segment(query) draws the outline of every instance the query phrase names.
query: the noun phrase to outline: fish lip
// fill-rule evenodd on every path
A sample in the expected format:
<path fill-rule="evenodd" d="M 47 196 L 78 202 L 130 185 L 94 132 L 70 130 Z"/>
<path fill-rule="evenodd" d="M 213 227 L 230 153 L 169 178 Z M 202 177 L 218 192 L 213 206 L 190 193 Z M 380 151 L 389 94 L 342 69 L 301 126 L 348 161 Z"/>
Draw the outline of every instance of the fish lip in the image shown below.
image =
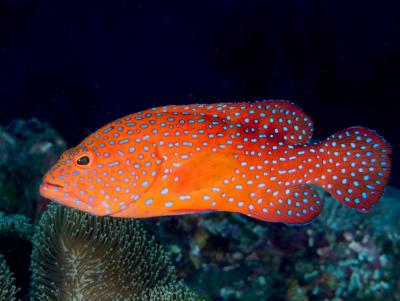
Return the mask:
<path fill-rule="evenodd" d="M 49 199 L 56 202 L 63 202 L 61 199 L 65 189 L 65 187 L 61 185 L 46 181 L 43 181 L 40 186 L 39 191 L 41 195 L 45 198 Z"/>
<path fill-rule="evenodd" d="M 84 200 L 73 192 L 69 190 L 69 189 L 62 185 L 47 181 L 43 181 L 40 186 L 39 193 L 40 191 L 41 196 L 59 204 L 64 204 L 66 201 L 65 196 L 67 192 L 69 195 L 68 199 L 69 198 L 70 200 L 77 199 L 81 202 L 84 202 Z"/>
<path fill-rule="evenodd" d="M 64 186 L 50 182 L 46 181 L 42 183 L 42 185 L 46 185 L 48 188 L 48 186 L 53 187 L 64 188 Z"/>
<path fill-rule="evenodd" d="M 44 191 L 54 187 L 59 187 L 57 188 L 62 189 L 65 188 L 61 185 L 46 181 L 43 181 L 40 185 L 40 191 Z"/>
<path fill-rule="evenodd" d="M 93 214 L 98 215 L 105 215 L 95 209 L 97 205 L 89 203 L 83 198 L 72 191 L 66 187 L 59 184 L 54 183 L 46 181 L 43 181 L 40 186 L 39 193 L 40 191 L 41 196 L 54 202 L 65 206 L 75 208 L 82 211 Z M 69 196 L 67 198 L 66 195 L 68 192 Z M 80 201 L 77 205 L 76 200 Z"/>

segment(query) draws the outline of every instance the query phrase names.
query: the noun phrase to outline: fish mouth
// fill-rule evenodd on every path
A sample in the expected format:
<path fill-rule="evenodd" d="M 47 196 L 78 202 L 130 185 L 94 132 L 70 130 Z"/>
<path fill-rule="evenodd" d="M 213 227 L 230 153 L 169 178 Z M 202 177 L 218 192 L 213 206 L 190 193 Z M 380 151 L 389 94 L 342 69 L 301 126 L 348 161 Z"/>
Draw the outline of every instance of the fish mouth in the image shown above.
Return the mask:
<path fill-rule="evenodd" d="M 101 213 L 103 212 L 98 211 L 95 204 L 91 204 L 86 201 L 86 199 L 82 198 L 66 187 L 59 184 L 46 181 L 43 181 L 40 186 L 39 191 L 41 196 L 59 204 L 70 207 L 89 213 L 97 215 L 105 215 Z"/>
<path fill-rule="evenodd" d="M 48 188 L 55 187 L 53 188 L 57 187 L 62 189 L 63 187 L 64 189 L 64 186 L 57 184 L 49 182 L 45 182 L 41 184 L 45 186 Z"/>
<path fill-rule="evenodd" d="M 62 185 L 46 181 L 43 181 L 40 186 L 39 193 L 40 191 L 41 196 L 50 200 L 57 203 L 64 205 L 68 204 L 69 206 L 69 199 L 73 200 L 78 198 L 74 195 L 63 186 Z"/>
<path fill-rule="evenodd" d="M 42 196 L 51 200 L 58 201 L 59 197 L 60 196 L 61 196 L 64 191 L 64 186 L 46 181 L 41 183 L 39 191 Z"/>

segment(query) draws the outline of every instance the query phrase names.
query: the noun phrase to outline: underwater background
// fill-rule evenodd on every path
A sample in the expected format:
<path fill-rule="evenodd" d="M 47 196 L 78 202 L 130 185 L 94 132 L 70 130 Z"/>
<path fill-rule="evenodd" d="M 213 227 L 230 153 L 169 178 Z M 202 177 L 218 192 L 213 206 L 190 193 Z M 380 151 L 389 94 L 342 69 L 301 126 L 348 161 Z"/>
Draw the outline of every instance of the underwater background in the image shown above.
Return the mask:
<path fill-rule="evenodd" d="M 400 23 L 398 2 L 348 1 L 50 1 L 0 0 L 0 300 L 260 300 L 283 301 L 400 300 L 400 137 L 397 119 L 400 111 Z M 349 126 L 361 125 L 375 130 L 391 144 L 393 150 L 391 179 L 384 195 L 368 214 L 361 214 L 343 206 L 324 191 L 319 191 L 324 203 L 323 213 L 313 223 L 300 227 L 261 222 L 242 215 L 226 213 L 200 214 L 139 220 L 94 217 L 55 205 L 47 207 L 49 202 L 39 196 L 38 189 L 42 176 L 64 150 L 75 145 L 99 127 L 121 116 L 152 107 L 173 104 L 249 101 L 262 99 L 284 99 L 293 101 L 311 117 L 315 124 L 315 138 L 321 140 Z"/>

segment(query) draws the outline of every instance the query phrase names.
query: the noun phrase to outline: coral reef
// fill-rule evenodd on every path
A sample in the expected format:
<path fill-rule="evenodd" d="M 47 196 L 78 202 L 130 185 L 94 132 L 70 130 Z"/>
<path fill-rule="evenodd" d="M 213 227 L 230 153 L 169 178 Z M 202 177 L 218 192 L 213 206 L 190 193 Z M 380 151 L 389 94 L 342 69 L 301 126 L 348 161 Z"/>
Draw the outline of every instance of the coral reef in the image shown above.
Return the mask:
<path fill-rule="evenodd" d="M 10 214 L 21 213 L 31 218 L 35 218 L 37 204 L 40 199 L 38 192 L 38 188 L 42 176 L 55 161 L 59 155 L 66 147 L 65 142 L 58 133 L 47 125 L 35 119 L 25 121 L 21 120 L 15 120 L 6 126 L 0 128 L 0 211 Z"/>
<path fill-rule="evenodd" d="M 344 299 L 359 300 L 371 299 L 376 300 L 388 300 L 388 297 L 394 297 L 398 292 L 396 280 L 400 276 L 399 269 L 400 223 L 398 218 L 400 213 L 400 191 L 389 187 L 380 201 L 367 215 L 361 215 L 355 212 L 344 212 L 332 197 L 327 195 L 324 199 L 327 209 L 308 232 L 310 239 L 315 242 L 320 237 L 326 238 L 320 244 L 316 251 L 318 262 L 311 273 L 304 273 L 304 282 L 311 286 L 314 294 L 328 289 L 327 284 L 329 284 L 329 289 L 333 295 Z M 329 281 L 321 281 L 321 279 L 329 279 Z"/>
<path fill-rule="evenodd" d="M 170 251 L 179 275 L 198 290 L 206 290 L 213 300 L 322 300 L 330 301 L 351 300 L 355 301 L 370 300 L 400 300 L 400 225 L 400 191 L 393 188 L 388 188 L 379 203 L 367 214 L 361 214 L 344 207 L 325 192 L 319 191 L 324 203 L 324 213 L 312 223 L 305 226 L 288 226 L 279 224 L 263 223 L 241 215 L 220 213 L 192 215 L 175 217 L 166 217 L 147 222 L 155 229 Z"/>
<path fill-rule="evenodd" d="M 3 256 L 0 253 L 0 300 L 14 301 L 18 299 L 16 299 L 16 294 L 18 290 L 15 285 L 15 279 L 12 273 L 9 269 Z"/>
<path fill-rule="evenodd" d="M 34 245 L 32 256 L 32 300 L 172 300 L 201 300 L 195 294 L 191 292 L 178 281 L 173 267 L 167 255 L 163 249 L 147 231 L 136 220 L 92 216 L 75 210 L 55 205 L 51 205 L 43 215 L 39 223 L 39 228 L 33 239 Z"/>

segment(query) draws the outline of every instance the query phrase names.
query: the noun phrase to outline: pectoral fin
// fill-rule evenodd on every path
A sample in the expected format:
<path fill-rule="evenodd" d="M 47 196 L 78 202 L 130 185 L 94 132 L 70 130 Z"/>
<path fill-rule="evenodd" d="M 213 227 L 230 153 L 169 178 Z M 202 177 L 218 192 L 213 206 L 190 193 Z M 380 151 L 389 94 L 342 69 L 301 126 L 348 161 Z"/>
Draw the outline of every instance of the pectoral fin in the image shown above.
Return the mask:
<path fill-rule="evenodd" d="M 163 184 L 168 187 L 170 195 L 183 195 L 205 189 L 210 189 L 213 185 L 221 180 L 224 176 L 228 176 L 234 173 L 235 168 L 237 168 L 239 164 L 232 153 L 212 153 L 190 160 L 173 171 L 173 173 L 169 176 L 169 180 Z"/>

